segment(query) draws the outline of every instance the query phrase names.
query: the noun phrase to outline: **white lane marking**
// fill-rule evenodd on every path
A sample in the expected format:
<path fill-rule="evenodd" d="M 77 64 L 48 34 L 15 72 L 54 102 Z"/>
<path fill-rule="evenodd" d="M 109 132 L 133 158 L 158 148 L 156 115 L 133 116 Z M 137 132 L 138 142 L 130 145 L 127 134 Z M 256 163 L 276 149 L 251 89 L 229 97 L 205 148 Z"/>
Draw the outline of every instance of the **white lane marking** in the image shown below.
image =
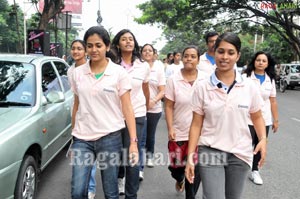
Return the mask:
<path fill-rule="evenodd" d="M 300 119 L 295 118 L 291 118 L 292 120 L 296 120 L 294 121 L 300 122 Z"/>

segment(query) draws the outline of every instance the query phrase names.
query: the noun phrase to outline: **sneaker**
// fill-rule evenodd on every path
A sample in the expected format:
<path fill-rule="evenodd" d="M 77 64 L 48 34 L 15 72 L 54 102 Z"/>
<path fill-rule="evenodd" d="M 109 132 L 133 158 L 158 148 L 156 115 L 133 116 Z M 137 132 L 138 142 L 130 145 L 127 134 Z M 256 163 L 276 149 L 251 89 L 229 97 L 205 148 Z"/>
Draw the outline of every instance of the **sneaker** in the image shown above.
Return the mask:
<path fill-rule="evenodd" d="M 150 168 L 154 167 L 153 159 L 147 159 L 146 163 L 147 167 L 151 167 Z"/>
<path fill-rule="evenodd" d="M 143 171 L 139 171 L 139 181 L 143 181 L 144 177 L 144 172 Z"/>
<path fill-rule="evenodd" d="M 95 193 L 91 192 L 88 192 L 88 199 L 94 199 L 95 197 Z"/>
<path fill-rule="evenodd" d="M 176 182 L 175 184 L 175 188 L 177 192 L 183 192 L 185 187 L 184 184 L 185 186 L 185 181 L 184 180 L 181 182 Z"/>
<path fill-rule="evenodd" d="M 118 183 L 119 195 L 125 195 L 125 178 L 118 178 Z"/>
<path fill-rule="evenodd" d="M 249 177 L 253 182 L 254 183 L 258 185 L 262 185 L 263 183 L 263 181 L 259 173 L 259 171 L 252 171 Z"/>

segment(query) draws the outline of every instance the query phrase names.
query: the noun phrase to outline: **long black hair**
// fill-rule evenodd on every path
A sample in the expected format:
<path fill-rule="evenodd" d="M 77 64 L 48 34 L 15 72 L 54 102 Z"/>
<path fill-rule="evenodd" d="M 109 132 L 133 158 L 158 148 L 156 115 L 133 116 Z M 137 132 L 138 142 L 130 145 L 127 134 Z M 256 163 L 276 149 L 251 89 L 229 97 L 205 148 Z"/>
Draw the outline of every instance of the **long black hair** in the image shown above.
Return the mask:
<path fill-rule="evenodd" d="M 272 57 L 270 53 L 262 51 L 257 51 L 259 52 L 256 52 L 254 56 L 253 56 L 244 73 L 246 73 L 247 77 L 251 76 L 252 71 L 256 70 L 255 69 L 255 61 L 258 56 L 262 54 L 266 55 L 266 56 L 268 60 L 268 65 L 266 69 L 265 67 L 265 71 L 269 77 L 270 77 L 271 81 L 275 80 L 276 73 L 275 72 L 275 68 L 276 62 L 274 58 Z"/>
<path fill-rule="evenodd" d="M 116 56 L 116 61 L 114 61 L 118 64 L 120 64 L 122 60 L 122 56 L 121 51 L 118 46 L 119 46 L 119 44 L 121 36 L 125 34 L 126 33 L 130 33 L 132 35 L 134 42 L 134 49 L 132 53 L 132 58 L 131 63 L 133 63 L 137 58 L 142 62 L 143 62 L 140 51 L 140 48 L 136 39 L 133 33 L 128 29 L 124 29 L 120 31 L 119 31 L 113 39 L 112 41 L 112 45 L 111 47 L 113 51 Z"/>

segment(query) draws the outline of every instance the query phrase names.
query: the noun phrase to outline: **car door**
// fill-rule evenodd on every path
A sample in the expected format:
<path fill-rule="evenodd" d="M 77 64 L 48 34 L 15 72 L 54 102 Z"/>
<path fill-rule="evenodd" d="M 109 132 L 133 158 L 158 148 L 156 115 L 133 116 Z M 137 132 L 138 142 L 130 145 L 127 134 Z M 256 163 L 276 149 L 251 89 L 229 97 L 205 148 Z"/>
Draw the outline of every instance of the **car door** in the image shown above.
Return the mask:
<path fill-rule="evenodd" d="M 71 111 L 73 104 L 73 93 L 71 90 L 70 85 L 68 79 L 67 72 L 69 68 L 69 67 L 66 63 L 59 61 L 54 61 L 53 63 L 57 71 L 58 75 L 58 77 L 62 86 L 63 93 L 64 93 L 65 100 L 66 101 L 62 102 L 63 108 L 62 115 L 61 119 L 64 124 L 65 128 L 61 133 L 63 134 L 60 136 L 62 143 L 63 144 L 70 140 L 71 134 Z"/>
<path fill-rule="evenodd" d="M 47 124 L 47 128 L 45 129 L 45 133 L 47 137 L 47 145 L 43 147 L 45 152 L 43 158 L 44 164 L 47 164 L 50 159 L 60 151 L 64 144 L 67 138 L 63 139 L 64 134 L 70 127 L 66 121 L 70 121 L 70 112 L 65 105 L 65 100 L 64 102 L 54 103 L 48 103 L 43 106 L 43 121 Z M 49 92 L 53 91 L 64 92 L 63 86 L 57 70 L 53 62 L 49 61 L 42 64 L 42 70 L 43 94 L 45 98 Z"/>

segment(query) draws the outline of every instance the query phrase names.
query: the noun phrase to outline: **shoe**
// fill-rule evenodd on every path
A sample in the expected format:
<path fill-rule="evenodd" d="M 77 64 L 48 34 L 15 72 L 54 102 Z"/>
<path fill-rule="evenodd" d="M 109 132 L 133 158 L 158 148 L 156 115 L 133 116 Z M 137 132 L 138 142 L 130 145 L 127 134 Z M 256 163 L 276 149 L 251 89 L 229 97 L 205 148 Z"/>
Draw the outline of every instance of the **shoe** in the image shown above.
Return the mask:
<path fill-rule="evenodd" d="M 252 171 L 249 177 L 251 181 L 253 181 L 254 184 L 261 185 L 263 184 L 263 181 L 259 173 L 259 171 Z"/>
<path fill-rule="evenodd" d="M 184 184 L 185 186 L 185 181 L 184 180 L 181 182 L 176 182 L 175 184 L 175 188 L 177 192 L 183 192 L 185 187 Z"/>
<path fill-rule="evenodd" d="M 125 178 L 118 178 L 118 183 L 119 195 L 125 195 Z"/>
<path fill-rule="evenodd" d="M 143 171 L 139 171 L 139 181 L 143 181 L 144 179 L 144 172 Z"/>
<path fill-rule="evenodd" d="M 154 167 L 153 159 L 147 159 L 146 163 L 147 167 L 151 167 L 150 168 Z"/>
<path fill-rule="evenodd" d="M 88 199 L 95 199 L 95 193 L 92 192 L 88 192 Z"/>

